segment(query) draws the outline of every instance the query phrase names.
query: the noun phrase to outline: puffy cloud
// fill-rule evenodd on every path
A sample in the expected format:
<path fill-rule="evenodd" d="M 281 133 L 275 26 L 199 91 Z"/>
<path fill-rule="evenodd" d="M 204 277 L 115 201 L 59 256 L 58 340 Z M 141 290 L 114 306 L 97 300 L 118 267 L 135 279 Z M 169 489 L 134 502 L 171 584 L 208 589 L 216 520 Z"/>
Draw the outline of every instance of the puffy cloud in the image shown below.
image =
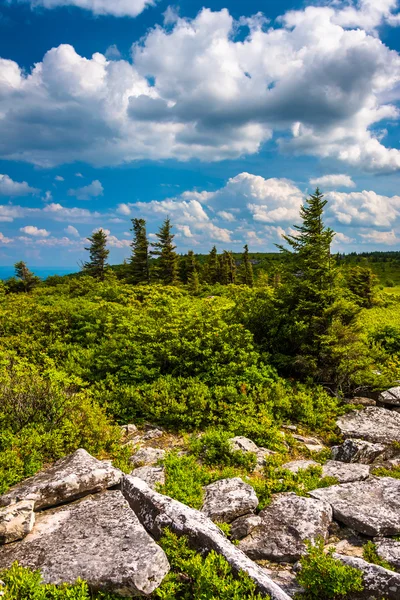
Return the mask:
<path fill-rule="evenodd" d="M 70 225 L 63 230 L 69 235 L 71 235 L 75 237 L 79 237 L 79 232 L 74 226 Z"/>
<path fill-rule="evenodd" d="M 8 244 L 12 243 L 13 240 L 12 239 L 7 237 L 2 233 L 0 231 L 0 245 L 3 244 Z"/>
<path fill-rule="evenodd" d="M 77 189 L 71 189 L 68 191 L 68 195 L 73 196 L 80 200 L 89 200 L 92 198 L 102 196 L 104 192 L 104 188 L 99 180 L 94 180 L 91 184 Z"/>
<path fill-rule="evenodd" d="M 36 194 L 39 190 L 30 186 L 25 182 L 16 182 L 12 180 L 9 176 L 4 174 L 0 174 L 0 196 L 26 196 L 30 194 Z"/>
<path fill-rule="evenodd" d="M 370 243 L 380 245 L 394 245 L 399 244 L 400 240 L 395 231 L 393 229 L 389 231 L 385 231 L 371 230 L 367 232 L 360 233 L 360 237 L 364 240 L 365 243 Z"/>
<path fill-rule="evenodd" d="M 329 201 L 328 210 L 340 225 L 349 225 L 358 226 L 373 225 L 377 227 L 384 227 L 391 226 L 400 214 L 400 196 L 389 197 L 380 195 L 373 191 L 365 191 L 348 193 L 331 191 L 326 195 Z"/>
<path fill-rule="evenodd" d="M 355 242 L 355 239 L 350 237 L 345 234 L 341 232 L 336 232 L 334 238 L 333 243 L 342 245 L 343 244 L 349 244 Z"/>
<path fill-rule="evenodd" d="M 131 213 L 131 209 L 129 205 L 125 203 L 122 203 L 117 206 L 117 211 L 119 214 L 129 216 Z"/>
<path fill-rule="evenodd" d="M 0 151 L 0 158 L 23 160 L 45 166 L 78 160 L 100 165 L 127 163 L 139 159 L 197 159 L 216 161 L 254 153 L 276 132 L 280 135 L 279 146 L 282 150 L 333 158 L 362 169 L 379 172 L 400 170 L 400 150 L 383 144 L 385 123 L 398 119 L 399 111 L 394 99 L 400 79 L 400 56 L 382 43 L 373 30 L 385 21 L 394 22 L 395 0 L 361 0 L 358 4 L 337 2 L 329 6 L 311 7 L 284 15 L 277 27 L 265 28 L 261 18 L 234 20 L 226 9 L 216 12 L 204 8 L 194 19 L 184 19 L 175 14 L 164 27 L 157 26 L 132 48 L 132 61 L 110 60 L 98 52 L 88 59 L 78 55 L 72 46 L 63 45 L 49 51 L 27 74 L 13 61 L 3 59 L 0 63 Z M 235 36 L 239 26 L 247 35 Z M 106 3 L 115 7 L 118 1 Z"/>
<path fill-rule="evenodd" d="M 49 232 L 45 229 L 41 229 L 35 226 L 26 226 L 21 228 L 20 229 L 21 232 L 31 236 L 44 238 L 50 236 L 50 232 Z"/>
<path fill-rule="evenodd" d="M 67 220 L 80 223 L 93 222 L 93 220 L 101 216 L 101 213 L 75 207 L 71 208 L 64 207 L 58 203 L 52 203 L 45 206 L 42 210 L 44 216 L 53 220 L 63 222 Z M 0 208 L 0 220 L 1 218 L 1 206 Z"/>
<path fill-rule="evenodd" d="M 327 188 L 344 187 L 351 188 L 356 186 L 356 185 L 350 176 L 342 174 L 334 174 L 330 175 L 326 175 L 316 178 L 310 178 L 310 184 L 314 186 L 319 186 L 323 190 Z"/>
<path fill-rule="evenodd" d="M 50 9 L 67 6 L 71 6 L 76 7 L 90 11 L 96 15 L 109 15 L 117 17 L 135 17 L 144 11 L 147 7 L 155 4 L 155 0 L 22 0 L 30 3 L 33 8 L 38 6 Z"/>

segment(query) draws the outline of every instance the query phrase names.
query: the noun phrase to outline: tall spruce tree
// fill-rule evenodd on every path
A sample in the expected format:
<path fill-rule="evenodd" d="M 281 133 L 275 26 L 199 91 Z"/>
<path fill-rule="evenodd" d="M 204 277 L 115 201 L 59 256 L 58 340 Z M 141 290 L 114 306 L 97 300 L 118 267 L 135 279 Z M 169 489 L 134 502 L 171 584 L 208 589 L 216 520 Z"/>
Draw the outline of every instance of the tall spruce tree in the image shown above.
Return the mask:
<path fill-rule="evenodd" d="M 171 231 L 173 229 L 169 218 L 167 217 L 156 235 L 159 241 L 151 245 L 155 249 L 151 251 L 151 255 L 159 257 L 155 267 L 155 272 L 157 279 L 168 285 L 175 285 L 178 281 L 178 256 L 175 252 L 176 247 L 173 243 L 174 235 Z"/>
<path fill-rule="evenodd" d="M 234 253 L 224 250 L 222 255 L 219 258 L 219 275 L 218 279 L 221 284 L 226 285 L 235 283 L 236 271 L 236 266 L 233 254 Z"/>
<path fill-rule="evenodd" d="M 206 282 L 212 285 L 216 284 L 219 280 L 219 262 L 218 258 L 217 249 L 214 245 L 207 257 L 206 263 L 204 271 L 204 278 Z"/>
<path fill-rule="evenodd" d="M 107 259 L 109 255 L 109 251 L 107 248 L 107 234 L 102 228 L 95 232 L 91 236 L 87 238 L 90 243 L 90 246 L 85 248 L 90 254 L 90 260 L 83 265 L 83 271 L 86 272 L 93 277 L 101 281 L 104 280 L 106 270 L 108 266 Z"/>
<path fill-rule="evenodd" d="M 239 271 L 239 279 L 240 283 L 253 287 L 254 283 L 253 268 L 251 261 L 250 263 L 248 246 L 247 243 L 244 247 L 244 251 L 242 255 L 242 259 Z"/>
<path fill-rule="evenodd" d="M 132 253 L 130 261 L 130 271 L 132 283 L 137 284 L 149 283 L 150 279 L 149 264 L 149 244 L 146 231 L 146 221 L 143 219 L 136 219 L 132 219 L 132 231 L 134 235 L 132 245 L 131 243 Z"/>
<path fill-rule="evenodd" d="M 193 295 L 197 295 L 200 291 L 199 270 L 199 266 L 194 254 L 193 250 L 189 250 L 187 255 L 186 268 L 187 282 L 189 289 Z"/>

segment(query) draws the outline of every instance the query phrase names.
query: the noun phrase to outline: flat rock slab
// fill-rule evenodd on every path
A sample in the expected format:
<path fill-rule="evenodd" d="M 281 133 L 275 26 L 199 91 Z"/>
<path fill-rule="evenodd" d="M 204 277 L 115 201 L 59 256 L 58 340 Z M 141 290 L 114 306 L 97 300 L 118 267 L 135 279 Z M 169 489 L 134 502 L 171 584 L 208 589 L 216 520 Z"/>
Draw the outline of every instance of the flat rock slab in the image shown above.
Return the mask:
<path fill-rule="evenodd" d="M 364 481 L 332 486 L 327 488 L 314 490 L 309 494 L 314 498 L 327 502 L 332 506 L 334 518 L 360 533 L 370 536 L 392 536 L 400 534 L 400 480 L 388 477 L 373 477 Z"/>
<path fill-rule="evenodd" d="M 165 528 L 169 528 L 172 532 L 179 536 L 187 536 L 191 546 L 203 553 L 207 553 L 212 550 L 224 557 L 235 572 L 245 571 L 253 580 L 259 592 L 270 596 L 271 600 L 291 600 L 289 595 L 273 581 L 263 569 L 251 560 L 238 548 L 229 541 L 219 528 L 204 514 L 168 497 L 153 491 L 143 480 L 129 476 L 124 476 L 122 483 L 122 490 L 125 497 L 143 525 L 152 535 L 156 539 L 160 538 Z"/>
<path fill-rule="evenodd" d="M 258 499 L 254 490 L 250 485 L 245 483 L 241 478 L 236 477 L 217 481 L 205 487 L 204 490 L 205 494 L 202 512 L 215 522 L 222 522 L 229 523 L 241 516 L 249 513 L 255 510 L 259 504 Z"/>
<path fill-rule="evenodd" d="M 44 582 L 54 584 L 73 583 L 79 578 L 86 581 L 93 588 L 112 592 L 127 596 L 148 595 L 156 589 L 169 570 L 168 561 L 163 551 L 152 539 L 145 530 L 119 491 L 109 491 L 102 494 L 88 497 L 76 503 L 43 512 L 38 515 L 34 529 L 24 540 L 11 545 L 3 546 L 0 550 L 0 569 L 8 568 L 17 560 L 22 566 L 41 570 Z"/>
<path fill-rule="evenodd" d="M 296 461 L 291 461 L 282 465 L 282 469 L 283 468 L 290 471 L 295 474 L 296 474 L 301 470 L 305 470 L 309 468 L 310 467 L 316 467 L 320 466 L 320 464 L 312 460 L 294 460 Z"/>
<path fill-rule="evenodd" d="M 347 438 L 359 438 L 374 443 L 390 444 L 395 441 L 400 442 L 400 414 L 394 411 L 378 407 L 369 407 L 364 410 L 357 411 L 353 411 L 341 417 L 337 420 L 337 424 L 343 436 Z"/>
<path fill-rule="evenodd" d="M 0 506 L 5 506 L 23 500 L 34 500 L 36 511 L 74 500 L 88 494 L 105 490 L 118 484 L 123 476 L 122 472 L 109 464 L 98 460 L 90 455 L 86 450 L 80 449 L 72 454 L 58 461 L 51 467 L 26 480 L 10 489 L 6 494 L 0 497 Z"/>
<path fill-rule="evenodd" d="M 386 539 L 381 539 L 375 540 L 376 550 L 379 557 L 385 560 L 395 569 L 400 571 L 400 541 L 384 538 Z"/>
<path fill-rule="evenodd" d="M 400 407 L 400 386 L 396 386 L 387 390 L 383 392 L 379 395 L 379 402 L 386 405 Z"/>
<path fill-rule="evenodd" d="M 146 466 L 134 469 L 130 474 L 134 477 L 138 477 L 146 482 L 152 489 L 156 489 L 157 485 L 165 485 L 165 471 L 163 467 L 156 467 Z"/>
<path fill-rule="evenodd" d="M 333 557 L 346 565 L 362 571 L 364 588 L 362 592 L 352 595 L 351 598 L 356 598 L 362 600 L 399 600 L 400 596 L 400 574 L 391 571 L 377 565 L 369 563 L 360 558 L 346 556 L 334 553 Z"/>
<path fill-rule="evenodd" d="M 129 461 L 134 467 L 151 466 L 155 465 L 164 458 L 166 454 L 165 450 L 151 447 L 146 447 L 138 450 L 135 454 L 130 457 Z"/>
<path fill-rule="evenodd" d="M 342 445 L 332 447 L 332 456 L 335 461 L 340 461 L 346 463 L 351 463 L 370 464 L 380 457 L 384 455 L 386 448 L 385 444 L 375 444 L 364 440 L 356 439 L 347 439 Z"/>
<path fill-rule="evenodd" d="M 305 540 L 313 541 L 320 537 L 326 540 L 328 536 L 328 530 L 332 520 L 332 509 L 328 503 L 310 498 L 300 497 L 293 493 L 283 493 L 275 496 L 270 505 L 260 512 L 261 524 L 252 529 L 249 535 L 239 542 L 239 548 L 254 560 L 271 560 L 277 562 L 296 562 L 306 551 Z"/>
<path fill-rule="evenodd" d="M 34 501 L 22 501 L 15 504 L 0 508 L 0 544 L 7 544 L 24 538 L 32 529 L 35 521 L 34 508 Z"/>
<path fill-rule="evenodd" d="M 309 437 L 305 437 L 301 435 L 297 434 L 292 434 L 294 439 L 305 446 L 310 452 L 319 452 L 323 450 L 324 450 L 324 446 L 321 442 L 321 441 L 316 438 Z"/>
<path fill-rule="evenodd" d="M 323 477 L 333 477 L 340 483 L 346 483 L 358 481 L 362 481 L 368 478 L 370 473 L 370 469 L 369 465 L 353 463 L 348 464 L 343 462 L 330 460 L 325 463 L 322 468 L 322 473 Z"/>

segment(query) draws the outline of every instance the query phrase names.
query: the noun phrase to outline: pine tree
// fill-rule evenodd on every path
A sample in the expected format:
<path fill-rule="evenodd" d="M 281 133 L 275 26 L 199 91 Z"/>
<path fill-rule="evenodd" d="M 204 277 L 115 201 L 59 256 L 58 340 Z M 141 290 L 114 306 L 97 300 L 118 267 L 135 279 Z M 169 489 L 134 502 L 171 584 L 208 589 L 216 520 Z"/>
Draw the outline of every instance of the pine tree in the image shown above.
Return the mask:
<path fill-rule="evenodd" d="M 236 271 L 236 266 L 234 258 L 232 253 L 225 250 L 219 258 L 219 275 L 218 279 L 221 284 L 226 285 L 230 284 L 235 283 Z"/>
<path fill-rule="evenodd" d="M 253 268 L 251 261 L 250 263 L 248 246 L 247 243 L 244 247 L 244 252 L 242 255 L 242 260 L 239 271 L 239 278 L 240 282 L 251 287 L 254 285 Z"/>
<path fill-rule="evenodd" d="M 93 277 L 101 281 L 104 281 L 105 273 L 108 266 L 107 259 L 109 255 L 109 251 L 106 246 L 107 244 L 107 234 L 102 228 L 95 232 L 91 236 L 87 238 L 90 243 L 89 247 L 85 248 L 90 254 L 90 261 L 85 263 L 84 262 L 83 270 Z"/>
<path fill-rule="evenodd" d="M 29 292 L 40 283 L 40 278 L 34 275 L 34 273 L 29 270 L 25 262 L 19 261 L 14 265 L 15 271 L 15 275 L 18 281 L 14 288 L 18 291 L 18 288 L 23 290 L 25 292 Z"/>
<path fill-rule="evenodd" d="M 219 263 L 217 250 L 215 245 L 211 250 L 208 255 L 205 267 L 204 277 L 206 282 L 212 285 L 216 284 L 219 280 Z"/>
<path fill-rule="evenodd" d="M 197 270 L 195 270 L 189 275 L 188 282 L 188 288 L 192 295 L 198 295 L 200 291 L 200 287 L 199 276 Z"/>
<path fill-rule="evenodd" d="M 132 219 L 132 227 L 131 231 L 135 234 L 131 245 L 132 249 L 132 253 L 130 261 L 130 271 L 132 283 L 136 284 L 149 283 L 150 279 L 149 266 L 149 244 L 146 232 L 146 221 L 143 219 L 138 219 Z"/>
<path fill-rule="evenodd" d="M 174 236 L 171 232 L 172 226 L 169 218 L 166 218 L 163 224 L 156 235 L 159 241 L 151 245 L 155 248 L 150 252 L 154 256 L 158 256 L 159 258 L 156 264 L 155 271 L 157 278 L 167 285 L 175 285 L 178 281 L 178 257 L 175 251 L 176 247 L 173 243 Z"/>

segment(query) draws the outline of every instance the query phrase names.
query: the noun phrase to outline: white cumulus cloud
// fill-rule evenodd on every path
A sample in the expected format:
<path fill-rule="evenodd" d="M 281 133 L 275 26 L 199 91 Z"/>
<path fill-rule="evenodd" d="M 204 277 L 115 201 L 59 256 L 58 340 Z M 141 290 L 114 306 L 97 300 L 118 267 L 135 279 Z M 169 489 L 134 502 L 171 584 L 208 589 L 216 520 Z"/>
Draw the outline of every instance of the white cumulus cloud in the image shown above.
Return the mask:
<path fill-rule="evenodd" d="M 39 190 L 30 186 L 25 182 L 17 182 L 12 180 L 8 175 L 4 174 L 0 174 L 0 196 L 26 196 L 30 194 L 36 194 Z"/>
<path fill-rule="evenodd" d="M 68 195 L 73 196 L 80 200 L 89 200 L 96 197 L 102 196 L 104 192 L 104 188 L 99 180 L 95 180 L 90 184 L 80 188 L 75 189 L 71 189 L 68 191 Z"/>
<path fill-rule="evenodd" d="M 327 188 L 334 188 L 341 187 L 352 188 L 356 187 L 356 185 L 350 176 L 342 174 L 333 174 L 329 175 L 325 175 L 317 178 L 311 178 L 309 183 L 313 186 L 319 186 L 323 190 Z"/>
<path fill-rule="evenodd" d="M 34 8 L 39 6 L 48 9 L 54 9 L 59 7 L 70 6 L 76 7 L 90 11 L 96 15 L 109 15 L 117 17 L 135 17 L 142 13 L 146 8 L 155 4 L 155 0 L 21 0 L 29 3 Z"/>
<path fill-rule="evenodd" d="M 26 226 L 21 228 L 20 229 L 21 232 L 31 236 L 44 238 L 50 236 L 50 232 L 49 232 L 45 229 L 41 229 L 35 226 Z"/>
<path fill-rule="evenodd" d="M 79 232 L 74 226 L 70 225 L 63 230 L 69 235 L 71 235 L 75 237 L 79 237 Z"/>

